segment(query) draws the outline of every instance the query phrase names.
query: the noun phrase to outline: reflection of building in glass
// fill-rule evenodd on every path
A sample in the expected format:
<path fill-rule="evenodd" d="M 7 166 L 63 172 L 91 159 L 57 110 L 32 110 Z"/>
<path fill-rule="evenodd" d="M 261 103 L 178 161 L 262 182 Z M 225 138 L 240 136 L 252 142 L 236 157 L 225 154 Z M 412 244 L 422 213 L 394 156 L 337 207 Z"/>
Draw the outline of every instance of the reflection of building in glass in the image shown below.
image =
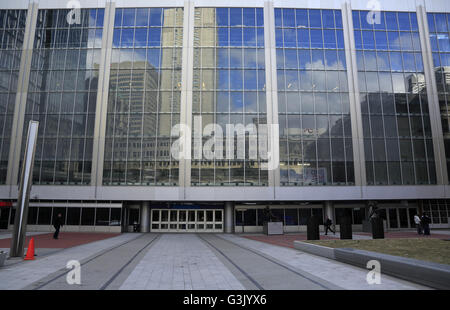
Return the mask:
<path fill-rule="evenodd" d="M 380 24 L 369 24 L 360 1 L 353 1 L 347 6 L 325 1 L 319 6 L 309 7 L 305 1 L 254 1 L 255 7 L 244 6 L 234 0 L 215 7 L 195 7 L 194 1 L 185 1 L 184 8 L 171 1 L 166 7 L 143 7 L 143 1 L 124 1 L 98 8 L 82 9 L 79 24 L 67 24 L 68 10 L 33 2 L 27 11 L 27 0 L 17 0 L 0 6 L 0 185 L 0 229 L 7 228 L 15 213 L 6 209 L 15 199 L 15 185 L 5 175 L 14 176 L 21 167 L 19 157 L 29 120 L 39 120 L 40 126 L 34 174 L 33 200 L 30 212 L 30 225 L 49 225 L 55 212 L 66 213 L 66 224 L 79 229 L 126 231 L 134 221 L 141 222 L 142 231 L 223 232 L 227 226 L 238 232 L 261 232 L 264 220 L 262 210 L 268 205 L 276 218 L 284 222 L 286 232 L 303 230 L 308 218 L 313 214 L 321 218 L 328 214 L 338 225 L 344 216 L 351 217 L 355 231 L 360 229 L 373 201 L 377 203 L 388 228 L 414 228 L 413 214 L 423 211 L 430 212 L 434 227 L 449 227 L 450 195 L 438 176 L 446 162 L 450 176 L 450 13 L 435 0 L 431 0 L 433 9 L 424 20 L 415 15 L 431 9 L 428 2 L 416 10 L 399 12 L 395 1 L 381 0 Z M 171 137 L 171 129 L 180 122 L 181 102 L 186 103 L 186 117 L 202 120 L 201 131 L 209 124 L 217 124 L 225 136 L 227 125 L 257 126 L 271 122 L 268 117 L 278 117 L 279 169 L 269 172 L 263 169 L 265 158 L 249 146 L 255 140 L 245 131 L 244 157 L 239 159 L 241 142 L 234 131 L 230 160 L 226 136 L 222 144 L 223 154 L 212 159 L 203 154 L 185 162 L 179 179 L 179 163 L 170 152 L 176 137 Z M 216 135 L 207 132 L 200 140 L 204 151 Z M 424 73 L 434 69 L 436 85 L 431 86 Z M 443 133 L 431 117 L 439 108 Z M 421 50 L 421 39 L 429 39 L 431 54 Z M 31 60 L 21 58 L 24 46 L 33 50 Z M 29 42 L 25 42 L 25 28 L 32 30 L 36 32 Z M 348 47 L 343 37 L 347 29 L 354 40 Z M 108 66 L 109 77 L 99 73 L 101 62 Z M 436 88 L 439 103 L 427 102 Z M 404 0 L 406 7 L 416 8 L 414 0 Z M 435 153 L 443 142 L 446 156 Z M 278 115 L 267 115 L 267 108 L 278 109 Z M 25 91 L 19 98 L 15 93 L 21 84 Z M 349 93 L 352 86 L 358 86 L 359 94 Z M 26 28 L 26 18 L 38 21 Z M 190 85 L 180 85 L 182 75 Z M 91 171 L 91 167 L 103 167 L 103 171 Z M 22 137 L 12 136 L 24 129 Z M 351 69 L 345 61 L 352 58 Z M 92 158 L 93 146 L 98 156 Z M 213 152 L 221 148 L 213 144 Z"/>
<path fill-rule="evenodd" d="M 39 140 L 35 157 L 34 182 L 41 184 L 89 184 L 90 180 L 92 153 L 93 129 L 95 118 L 96 94 L 98 83 L 98 76 L 101 41 L 101 35 L 103 24 L 103 9 L 81 9 L 81 24 L 71 25 L 67 23 L 66 16 L 69 10 L 39 10 L 36 27 L 34 46 L 28 91 L 27 110 L 25 117 L 23 136 L 26 137 L 29 120 L 36 120 L 40 121 Z M 21 149 L 24 153 L 24 144 Z"/>
<path fill-rule="evenodd" d="M 219 125 L 224 134 L 223 149 L 223 155 L 218 155 L 215 160 L 197 159 L 192 162 L 191 184 L 196 186 L 201 185 L 267 185 L 267 171 L 261 170 L 261 161 L 265 159 L 260 157 L 256 160 L 249 158 L 249 141 L 247 136 L 245 144 L 245 159 L 238 158 L 237 153 L 238 142 L 236 135 L 233 142 L 234 148 L 234 159 L 226 160 L 226 124 L 243 125 L 253 124 L 257 125 L 266 123 L 265 108 L 265 88 L 264 59 L 263 24 L 262 9 L 246 8 L 196 8 L 195 13 L 194 39 L 193 118 L 200 116 L 202 120 L 202 127 L 214 123 Z M 205 142 L 214 136 L 203 136 Z"/>
<path fill-rule="evenodd" d="M 338 185 L 354 184 L 353 155 L 351 139 L 350 108 L 348 93 L 341 11 L 337 10 L 275 9 L 277 61 L 278 101 L 280 132 L 280 181 L 283 186 Z"/>
<path fill-rule="evenodd" d="M 19 70 L 25 31 L 26 10 L 4 10 L 0 9 L 0 184 L 4 184 L 6 180 L 8 161 L 8 155 L 10 144 L 10 138 L 18 81 Z"/>
<path fill-rule="evenodd" d="M 410 93 L 416 94 L 420 93 L 424 91 L 426 87 L 425 79 L 425 75 L 421 73 L 415 73 L 407 76 L 407 92 Z"/>
<path fill-rule="evenodd" d="M 170 147 L 174 139 L 170 137 L 172 127 L 179 123 L 181 78 L 181 49 L 182 41 L 183 8 L 144 8 L 136 9 L 116 9 L 112 62 L 111 69 L 105 153 L 105 159 L 103 184 L 145 184 L 174 185 L 178 183 L 178 161 L 170 157 Z"/>
<path fill-rule="evenodd" d="M 436 184 L 436 173 L 426 84 L 424 73 L 416 12 L 382 12 L 380 26 L 368 25 L 365 18 L 367 11 L 353 11 L 353 22 L 355 26 L 355 44 L 357 51 L 359 84 L 363 122 L 364 146 L 367 181 L 368 185 L 399 184 Z"/>

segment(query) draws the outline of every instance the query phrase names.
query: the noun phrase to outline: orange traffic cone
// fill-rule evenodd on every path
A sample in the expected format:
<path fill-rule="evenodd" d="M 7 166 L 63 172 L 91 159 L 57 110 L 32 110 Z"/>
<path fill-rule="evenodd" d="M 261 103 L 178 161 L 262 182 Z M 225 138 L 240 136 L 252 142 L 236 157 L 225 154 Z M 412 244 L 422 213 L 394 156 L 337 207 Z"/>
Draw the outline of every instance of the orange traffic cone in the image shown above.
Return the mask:
<path fill-rule="evenodd" d="M 34 238 L 30 238 L 32 239 L 30 240 L 26 255 L 24 258 L 24 260 L 34 260 Z"/>

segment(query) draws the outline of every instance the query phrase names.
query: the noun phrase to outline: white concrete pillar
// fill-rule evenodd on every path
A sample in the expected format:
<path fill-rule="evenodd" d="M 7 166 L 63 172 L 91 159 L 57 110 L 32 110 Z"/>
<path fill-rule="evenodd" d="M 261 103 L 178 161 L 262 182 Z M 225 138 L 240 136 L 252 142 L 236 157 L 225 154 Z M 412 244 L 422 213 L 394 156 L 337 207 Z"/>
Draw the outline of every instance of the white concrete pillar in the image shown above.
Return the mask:
<path fill-rule="evenodd" d="M 270 1 L 264 1 L 264 43 L 265 49 L 266 87 L 267 125 L 278 127 L 279 123 L 278 116 L 278 101 L 276 53 L 275 34 L 275 18 L 274 3 Z M 268 169 L 269 187 L 280 187 L 279 152 L 279 133 L 274 134 L 270 131 L 268 131 L 268 144 L 270 152 L 271 160 L 276 163 L 276 169 Z"/>
<path fill-rule="evenodd" d="M 25 113 L 27 101 L 29 83 L 33 50 L 38 12 L 39 6 L 38 2 L 30 1 L 28 8 L 24 35 L 20 61 L 20 65 L 18 75 L 18 82 L 15 100 L 14 111 L 11 128 L 10 145 L 8 157 L 8 164 L 6 180 L 6 184 L 10 185 L 9 192 L 9 196 L 11 197 L 13 190 L 17 188 L 20 165 L 20 159 L 23 136 Z M 28 124 L 25 128 L 27 131 Z"/>
<path fill-rule="evenodd" d="M 355 44 L 353 26 L 352 12 L 351 3 L 347 2 L 343 2 L 341 7 L 343 23 L 343 30 L 345 46 L 345 50 L 347 69 L 347 74 L 349 94 L 352 137 L 352 139 L 355 185 L 358 186 L 362 186 L 366 185 L 366 174 L 364 148 L 364 140 L 360 99 L 358 80 L 358 75 Z"/>
<path fill-rule="evenodd" d="M 441 112 L 439 102 L 436 79 L 431 46 L 430 39 L 427 15 L 424 5 L 417 5 L 417 17 L 422 55 L 425 79 L 427 87 L 427 96 L 433 143 L 433 149 L 435 161 L 437 184 L 449 185 L 447 169 L 447 163 L 445 151 L 443 129 L 442 131 Z"/>
<path fill-rule="evenodd" d="M 140 208 L 140 232 L 149 232 L 150 230 L 150 203 L 147 201 L 143 201 Z"/>
<path fill-rule="evenodd" d="M 227 233 L 234 233 L 234 202 L 225 202 L 224 215 L 224 232 Z"/>
<path fill-rule="evenodd" d="M 111 63 L 113 35 L 114 31 L 115 6 L 115 2 L 107 2 L 105 6 L 105 11 L 103 31 L 101 55 L 99 67 L 98 87 L 96 103 L 96 114 L 94 128 L 94 134 L 92 156 L 91 185 L 95 187 L 95 193 L 98 187 L 102 186 L 103 182 L 103 176 L 104 160 L 107 113 L 109 90 L 109 84 Z"/>

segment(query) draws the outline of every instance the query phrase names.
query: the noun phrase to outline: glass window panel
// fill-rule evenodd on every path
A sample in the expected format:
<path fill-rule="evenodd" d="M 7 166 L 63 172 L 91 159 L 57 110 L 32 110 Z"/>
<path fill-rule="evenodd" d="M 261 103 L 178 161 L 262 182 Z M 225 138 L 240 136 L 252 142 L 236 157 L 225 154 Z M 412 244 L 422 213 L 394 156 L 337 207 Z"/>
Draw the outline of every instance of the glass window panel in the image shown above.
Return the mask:
<path fill-rule="evenodd" d="M 371 12 L 365 11 L 360 11 L 360 17 L 361 29 L 372 30 L 373 28 L 374 19 L 375 15 L 372 15 Z M 369 22 L 370 20 L 370 24 Z"/>
<path fill-rule="evenodd" d="M 382 31 L 375 31 L 375 36 L 376 48 L 379 50 L 387 50 L 388 48 L 388 43 L 387 39 L 386 32 Z"/>
<path fill-rule="evenodd" d="M 311 30 L 310 34 L 311 38 L 311 47 L 314 48 L 323 48 L 323 43 L 322 30 L 312 29 Z"/>
<path fill-rule="evenodd" d="M 140 47 L 148 45 L 147 44 L 147 28 L 137 28 L 135 32 L 135 46 L 140 46 Z"/>
<path fill-rule="evenodd" d="M 365 70 L 368 71 L 376 71 L 377 69 L 377 62 L 376 53 L 374 52 L 366 51 L 364 52 L 365 64 Z"/>
<path fill-rule="evenodd" d="M 362 33 L 363 45 L 365 49 L 375 49 L 375 44 L 373 31 L 362 31 Z"/>
<path fill-rule="evenodd" d="M 255 9 L 253 8 L 244 8 L 243 11 L 243 16 L 244 26 L 255 26 Z"/>
<path fill-rule="evenodd" d="M 309 17 L 310 27 L 316 28 L 320 28 L 322 27 L 321 20 L 321 11 L 319 10 L 308 10 L 309 14 Z"/>
<path fill-rule="evenodd" d="M 229 9 L 227 8 L 216 8 L 216 14 L 217 22 L 217 26 L 227 26 L 229 25 L 228 12 Z"/>
<path fill-rule="evenodd" d="M 398 30 L 397 13 L 395 12 L 386 12 L 385 19 L 386 17 L 386 28 L 389 30 Z"/>
<path fill-rule="evenodd" d="M 149 28 L 148 31 L 148 36 L 147 45 L 150 46 L 160 46 L 161 44 L 161 28 Z"/>
<path fill-rule="evenodd" d="M 378 74 L 375 72 L 366 72 L 366 76 L 367 90 L 369 92 L 378 92 L 379 90 L 378 78 Z"/>
<path fill-rule="evenodd" d="M 335 28 L 334 17 L 333 10 L 322 10 L 322 14 L 323 26 L 325 28 Z"/>
<path fill-rule="evenodd" d="M 296 24 L 298 28 L 305 28 L 309 27 L 308 13 L 306 9 L 296 9 Z"/>
<path fill-rule="evenodd" d="M 438 14 L 434 14 L 435 19 L 436 31 L 439 32 L 448 32 L 446 16 L 446 14 L 440 13 Z"/>
<path fill-rule="evenodd" d="M 282 10 L 283 16 L 283 27 L 295 27 L 295 10 L 293 9 L 284 9 Z"/>
<path fill-rule="evenodd" d="M 401 32 L 400 35 L 400 41 L 402 50 L 413 50 L 413 46 L 410 32 Z"/>
<path fill-rule="evenodd" d="M 386 29 L 385 16 L 385 12 L 377 12 L 379 17 L 379 20 L 375 20 L 374 25 L 374 29 L 381 30 L 382 28 L 382 30 Z"/>
<path fill-rule="evenodd" d="M 392 50 L 400 50 L 400 41 L 399 34 L 400 33 L 396 32 L 389 31 L 388 34 L 388 38 L 389 48 Z"/>
<path fill-rule="evenodd" d="M 240 8 L 230 8 L 230 26 L 240 26 L 243 24 L 242 21 L 242 9 Z"/>
<path fill-rule="evenodd" d="M 296 42 L 296 31 L 293 29 L 285 29 L 287 28 L 283 29 L 284 41 L 284 46 L 287 47 L 296 47 L 297 43 Z"/>
<path fill-rule="evenodd" d="M 301 48 L 309 48 L 310 46 L 310 38 L 309 29 L 298 29 L 297 32 L 297 46 Z"/>
<path fill-rule="evenodd" d="M 230 46 L 242 46 L 242 28 L 230 28 Z"/>
<path fill-rule="evenodd" d="M 409 18 L 409 13 L 405 12 L 398 12 L 398 17 L 399 29 L 401 30 L 405 30 L 407 31 L 411 29 Z"/>
<path fill-rule="evenodd" d="M 311 68 L 316 69 L 322 70 L 325 68 L 324 63 L 324 55 L 323 50 L 312 50 L 312 63 L 313 67 Z"/>
<path fill-rule="evenodd" d="M 338 63 L 338 56 L 335 50 L 325 50 L 325 68 L 328 70 L 333 70 L 340 69 Z"/>
<path fill-rule="evenodd" d="M 150 15 L 149 22 L 150 26 L 161 26 L 162 24 L 162 9 L 160 8 L 150 8 Z"/>
<path fill-rule="evenodd" d="M 243 45 L 246 46 L 256 46 L 256 28 L 244 28 L 243 37 Z"/>
<path fill-rule="evenodd" d="M 136 26 L 148 26 L 149 13 L 149 9 L 147 8 L 138 8 L 136 12 Z"/>
<path fill-rule="evenodd" d="M 390 71 L 390 67 L 389 54 L 386 52 L 377 52 L 377 60 L 378 70 L 381 71 Z"/>
<path fill-rule="evenodd" d="M 327 48 L 336 48 L 336 41 L 335 30 L 325 30 L 323 31 L 324 39 L 324 47 Z"/>
<path fill-rule="evenodd" d="M 390 55 L 391 67 L 392 71 L 403 71 L 402 58 L 402 56 L 400 52 L 391 52 Z"/>
<path fill-rule="evenodd" d="M 127 26 L 134 26 L 135 24 L 135 13 L 136 9 L 132 8 L 126 8 L 128 9 L 123 9 L 123 19 L 122 26 L 126 27 Z"/>

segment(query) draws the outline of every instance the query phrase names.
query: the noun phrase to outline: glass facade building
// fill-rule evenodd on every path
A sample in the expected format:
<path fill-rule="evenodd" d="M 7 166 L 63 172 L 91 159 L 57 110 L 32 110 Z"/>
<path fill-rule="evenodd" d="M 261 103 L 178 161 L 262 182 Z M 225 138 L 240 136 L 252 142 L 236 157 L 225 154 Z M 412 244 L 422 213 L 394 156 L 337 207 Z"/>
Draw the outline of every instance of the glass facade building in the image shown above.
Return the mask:
<path fill-rule="evenodd" d="M 230 231 L 231 227 L 252 227 L 249 231 L 262 231 L 264 209 L 269 206 L 288 231 L 301 231 L 310 215 L 331 216 L 338 225 L 343 217 L 352 217 L 352 224 L 362 226 L 373 206 L 378 205 L 389 228 L 412 228 L 411 216 L 417 210 L 431 213 L 433 225 L 448 227 L 450 191 L 450 129 L 449 116 L 450 80 L 450 11 L 444 0 L 430 0 L 420 5 L 413 0 L 397 1 L 380 0 L 381 12 L 371 11 L 357 1 L 300 2 L 255 0 L 245 5 L 234 0 L 215 6 L 203 0 L 171 1 L 157 5 L 136 1 L 106 2 L 84 1 L 80 10 L 57 6 L 46 0 L 18 0 L 7 5 L 0 4 L 0 227 L 11 222 L 13 212 L 3 210 L 16 200 L 29 120 L 39 121 L 38 139 L 34 163 L 30 225 L 47 225 L 56 209 L 65 213 L 67 225 L 109 227 L 125 231 L 136 220 L 148 230 L 203 231 L 208 229 Z"/>
<path fill-rule="evenodd" d="M 51 9 L 38 12 L 31 65 L 23 135 L 23 145 L 21 149 L 23 155 L 29 120 L 39 121 L 40 126 L 36 151 L 33 178 L 34 184 L 89 184 L 91 171 L 93 138 L 99 70 L 104 13 L 104 9 L 82 9 L 80 13 L 80 24 L 69 24 L 67 17 L 71 10 L 55 10 Z"/>
<path fill-rule="evenodd" d="M 450 13 L 428 13 L 427 15 L 432 55 L 439 103 L 444 141 L 447 166 L 448 170 L 450 166 L 450 125 L 449 121 L 450 89 Z"/>
<path fill-rule="evenodd" d="M 395 185 L 402 184 L 436 184 L 436 176 L 432 143 L 432 136 L 427 96 L 427 83 L 425 79 L 416 13 L 400 12 L 381 12 L 380 24 L 369 24 L 366 18 L 368 11 L 353 11 L 353 21 L 358 73 L 358 79 L 361 101 L 361 108 L 363 120 L 364 142 L 367 182 L 372 185 L 389 184 Z"/>
<path fill-rule="evenodd" d="M 215 143 L 214 156 L 208 160 L 197 159 L 195 151 L 197 146 L 193 143 L 193 154 L 194 160 L 191 171 L 191 182 L 193 186 L 204 185 L 214 185 L 221 186 L 234 185 L 267 186 L 267 170 L 261 169 L 261 158 L 250 158 L 248 150 L 249 146 L 249 137 L 245 136 L 245 149 L 242 157 L 238 156 L 238 133 L 227 131 L 226 124 L 241 125 L 245 127 L 254 125 L 257 130 L 259 124 L 266 124 L 265 62 L 264 55 L 264 27 L 263 8 L 195 8 L 194 35 L 194 54 L 192 118 L 195 127 L 196 118 L 201 120 L 202 141 L 206 147 L 209 139 Z M 216 130 L 222 133 L 224 138 L 220 139 L 217 132 L 208 132 L 204 128 L 210 124 L 217 124 Z M 232 151 L 226 141 L 226 137 L 232 137 L 234 141 Z M 227 156 L 228 152 L 232 152 L 232 156 Z"/>
<path fill-rule="evenodd" d="M 0 184 L 5 184 L 8 161 L 8 157 L 11 138 L 11 130 L 19 75 L 19 71 L 25 30 L 25 23 L 27 16 L 27 10 L 6 10 L 0 9 L 0 101 Z"/>
<path fill-rule="evenodd" d="M 181 65 L 183 36 L 183 8 L 128 8 L 115 10 L 110 80 L 109 88 L 103 185 L 125 184 L 130 185 L 178 185 L 178 161 L 171 156 L 170 147 L 176 138 L 171 136 L 171 128 L 180 122 Z"/>
<path fill-rule="evenodd" d="M 350 118 L 350 108 L 341 12 L 337 10 L 275 9 L 275 33 L 277 57 L 278 104 L 280 133 L 280 184 L 297 186 L 322 185 L 349 185 L 354 184 L 352 137 Z"/>

